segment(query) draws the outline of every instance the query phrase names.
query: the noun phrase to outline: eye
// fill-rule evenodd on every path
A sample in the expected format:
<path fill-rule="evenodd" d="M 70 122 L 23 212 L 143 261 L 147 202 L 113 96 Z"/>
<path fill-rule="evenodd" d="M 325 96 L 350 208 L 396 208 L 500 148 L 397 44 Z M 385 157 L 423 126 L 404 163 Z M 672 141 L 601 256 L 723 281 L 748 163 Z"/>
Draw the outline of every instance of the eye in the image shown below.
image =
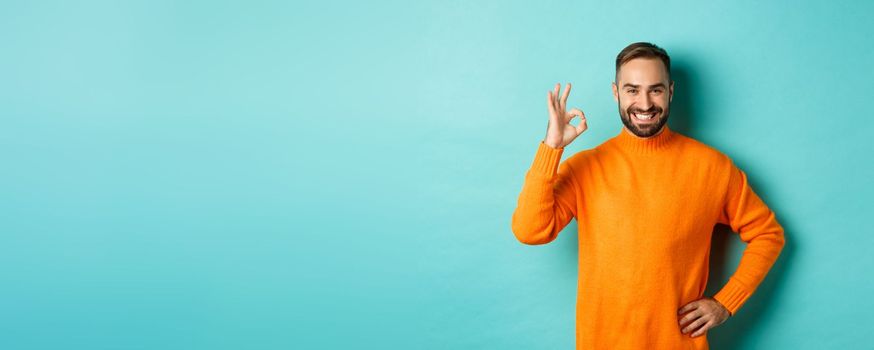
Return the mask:
<path fill-rule="evenodd" d="M 662 92 L 662 90 L 659 89 L 652 91 L 656 94 L 661 94 Z"/>
<path fill-rule="evenodd" d="M 635 89 L 628 89 L 627 92 L 632 94 L 637 93 L 637 90 Z"/>

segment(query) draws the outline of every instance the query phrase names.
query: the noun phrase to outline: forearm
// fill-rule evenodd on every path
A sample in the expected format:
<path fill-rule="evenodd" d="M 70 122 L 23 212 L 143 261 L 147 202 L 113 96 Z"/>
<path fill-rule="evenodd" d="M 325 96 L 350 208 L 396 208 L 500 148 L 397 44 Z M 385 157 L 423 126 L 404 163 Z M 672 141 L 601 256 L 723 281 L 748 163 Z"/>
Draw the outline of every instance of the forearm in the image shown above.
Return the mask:
<path fill-rule="evenodd" d="M 755 291 L 764 279 L 778 258 L 785 243 L 785 239 L 783 229 L 773 217 L 773 212 L 768 224 L 763 230 L 748 242 L 735 273 L 731 276 L 726 284 L 714 297 L 728 309 L 732 315 L 738 310 Z"/>
<path fill-rule="evenodd" d="M 567 203 L 563 203 L 559 197 L 558 191 L 573 191 L 573 188 L 567 186 L 571 179 L 564 178 L 571 175 L 567 173 L 559 173 L 558 169 L 563 148 L 553 148 L 541 142 L 538 149 L 531 167 L 528 171 L 512 217 L 512 230 L 517 239 L 522 243 L 535 245 L 548 243 L 555 239 L 560 231 L 564 228 L 573 216 L 572 208 Z"/>
<path fill-rule="evenodd" d="M 742 241 L 747 243 L 738 267 L 727 283 L 714 297 L 734 314 L 745 302 L 761 283 L 776 261 L 785 243 L 784 229 L 777 220 L 774 212 L 770 210 L 762 200 L 753 190 L 749 184 L 746 174 L 733 167 L 731 180 L 726 198 L 726 207 L 719 222 L 729 224 L 733 231 L 738 233 Z"/>

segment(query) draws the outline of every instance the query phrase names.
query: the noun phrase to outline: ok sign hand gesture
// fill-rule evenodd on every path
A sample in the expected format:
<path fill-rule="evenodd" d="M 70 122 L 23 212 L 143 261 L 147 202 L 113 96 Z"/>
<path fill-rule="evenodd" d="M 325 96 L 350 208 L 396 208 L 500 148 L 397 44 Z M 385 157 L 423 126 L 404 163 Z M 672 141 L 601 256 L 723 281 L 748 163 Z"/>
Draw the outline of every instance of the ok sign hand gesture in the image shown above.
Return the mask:
<path fill-rule="evenodd" d="M 578 136 L 584 132 L 587 128 L 586 118 L 584 114 L 580 109 L 574 108 L 566 112 L 566 104 L 572 84 L 568 83 L 563 95 L 559 98 L 560 86 L 558 82 L 553 91 L 548 91 L 547 98 L 547 105 L 549 113 L 549 120 L 547 134 L 543 142 L 547 145 L 553 148 L 562 148 L 569 144 Z M 581 119 L 579 125 L 575 126 L 569 123 L 577 115 Z"/>

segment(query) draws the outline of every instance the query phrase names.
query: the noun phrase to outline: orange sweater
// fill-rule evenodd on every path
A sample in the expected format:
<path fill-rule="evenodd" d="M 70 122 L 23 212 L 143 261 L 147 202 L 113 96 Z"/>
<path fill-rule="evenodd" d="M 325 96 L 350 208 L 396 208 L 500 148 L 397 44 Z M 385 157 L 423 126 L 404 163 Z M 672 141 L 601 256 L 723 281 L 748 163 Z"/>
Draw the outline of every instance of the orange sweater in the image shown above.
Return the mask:
<path fill-rule="evenodd" d="M 592 149 L 581 151 L 560 163 L 563 148 L 555 149 L 540 142 L 532 166 L 528 171 L 512 219 L 512 231 L 520 242 L 533 245 L 549 243 L 575 217 L 578 222 L 578 291 L 576 307 L 576 349 L 708 349 L 706 335 L 695 337 L 680 332 L 678 309 L 687 303 L 702 298 L 707 283 L 712 232 L 716 223 L 728 224 L 747 244 L 737 270 L 714 297 L 734 315 L 756 289 L 777 258 L 785 242 L 783 231 L 774 214 L 753 191 L 746 176 L 727 156 L 713 148 L 666 127 L 661 133 L 648 139 L 638 138 L 623 128 L 619 134 Z"/>

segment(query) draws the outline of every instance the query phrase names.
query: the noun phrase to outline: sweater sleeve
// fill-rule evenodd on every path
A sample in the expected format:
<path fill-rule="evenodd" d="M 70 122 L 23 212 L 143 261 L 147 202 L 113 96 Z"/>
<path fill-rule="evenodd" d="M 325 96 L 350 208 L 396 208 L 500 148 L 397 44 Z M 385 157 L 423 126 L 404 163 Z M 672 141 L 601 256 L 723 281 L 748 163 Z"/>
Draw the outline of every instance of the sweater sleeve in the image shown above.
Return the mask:
<path fill-rule="evenodd" d="M 567 161 L 559 163 L 564 148 L 552 148 L 541 141 L 539 145 L 533 162 L 526 175 L 512 218 L 512 230 L 517 239 L 524 244 L 534 245 L 545 244 L 554 240 L 560 232 L 576 214 L 576 188 L 570 166 Z"/>
<path fill-rule="evenodd" d="M 733 316 L 757 288 L 775 262 L 785 243 L 784 230 L 776 219 L 775 215 L 756 194 L 750 186 L 747 175 L 732 163 L 730 177 L 723 208 L 719 218 L 718 222 L 730 226 L 733 231 L 739 234 L 741 240 L 747 243 L 739 264 L 735 272 L 721 290 L 713 297 L 727 308 Z"/>

